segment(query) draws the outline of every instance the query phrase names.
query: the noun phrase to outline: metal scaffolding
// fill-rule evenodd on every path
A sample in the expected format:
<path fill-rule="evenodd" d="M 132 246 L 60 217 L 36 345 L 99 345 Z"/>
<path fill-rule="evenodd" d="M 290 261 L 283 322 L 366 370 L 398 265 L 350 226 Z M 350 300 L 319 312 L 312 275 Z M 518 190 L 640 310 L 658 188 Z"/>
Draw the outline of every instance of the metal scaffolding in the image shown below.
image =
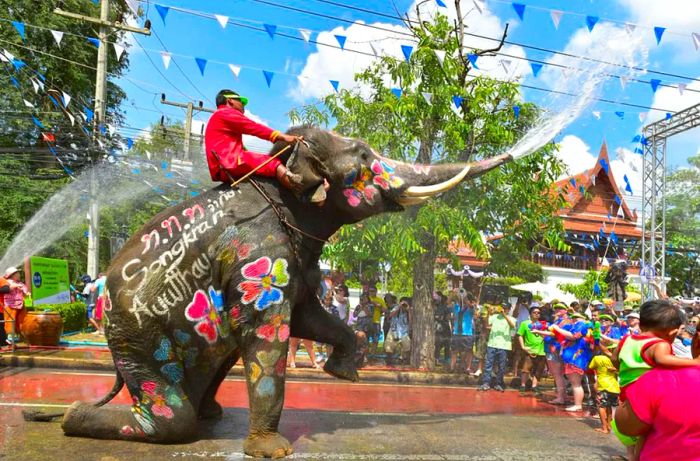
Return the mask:
<path fill-rule="evenodd" d="M 642 237 L 642 274 L 648 279 L 656 277 L 661 279 L 661 283 L 665 284 L 666 224 L 666 182 L 667 140 L 671 137 L 696 127 L 700 126 L 700 104 L 688 108 L 662 120 L 650 124 L 644 127 L 642 133 L 644 137 L 642 219 L 643 230 Z M 649 298 L 653 296 L 647 286 L 646 297 Z"/>

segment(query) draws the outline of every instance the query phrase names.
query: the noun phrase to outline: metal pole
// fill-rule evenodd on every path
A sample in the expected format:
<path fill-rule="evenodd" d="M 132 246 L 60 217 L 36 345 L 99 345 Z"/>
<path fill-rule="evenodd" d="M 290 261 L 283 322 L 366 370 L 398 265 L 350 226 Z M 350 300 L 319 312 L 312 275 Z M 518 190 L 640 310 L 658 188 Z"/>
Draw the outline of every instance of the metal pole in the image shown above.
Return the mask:
<path fill-rule="evenodd" d="M 96 158 L 93 154 L 90 178 L 88 249 L 87 272 L 93 279 L 97 277 L 99 270 L 99 256 L 100 252 L 99 231 L 99 202 L 97 194 L 97 179 L 95 169 Z M 96 75 L 94 134 L 97 139 L 100 135 L 100 125 L 105 122 L 106 107 L 107 63 L 108 65 L 107 45 L 108 27 L 101 23 L 98 36 L 99 42 Z M 109 0 L 101 0 L 101 10 L 100 19 L 103 23 L 109 21 Z"/>

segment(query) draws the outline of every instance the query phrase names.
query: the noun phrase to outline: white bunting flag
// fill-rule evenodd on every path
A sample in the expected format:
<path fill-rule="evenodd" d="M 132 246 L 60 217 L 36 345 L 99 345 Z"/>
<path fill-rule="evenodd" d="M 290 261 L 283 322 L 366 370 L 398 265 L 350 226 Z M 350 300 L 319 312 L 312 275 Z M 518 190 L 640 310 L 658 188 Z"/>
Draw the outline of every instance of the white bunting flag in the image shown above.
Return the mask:
<path fill-rule="evenodd" d="M 434 50 L 434 52 L 438 60 L 441 67 L 445 66 L 444 65 L 444 61 L 446 53 L 445 51 L 441 50 Z"/>
<path fill-rule="evenodd" d="M 115 135 L 117 131 L 115 126 L 110 124 L 106 126 L 111 136 L 113 136 Z"/>
<path fill-rule="evenodd" d="M 686 90 L 687 86 L 687 84 L 683 83 L 679 83 L 678 85 L 678 89 L 681 96 L 683 95 L 685 90 Z"/>
<path fill-rule="evenodd" d="M 510 73 L 510 69 L 512 62 L 511 60 L 506 59 L 502 59 L 501 58 L 500 63 L 503 68 L 505 73 L 508 74 Z"/>
<path fill-rule="evenodd" d="M 10 61 L 13 61 L 15 58 L 15 56 L 11 53 L 4 49 L 3 52 L 4 56 Z"/>
<path fill-rule="evenodd" d="M 23 101 L 26 107 L 30 108 L 34 108 L 35 107 L 34 104 L 33 104 L 25 99 Z"/>
<path fill-rule="evenodd" d="M 71 125 L 74 126 L 75 121 L 75 117 L 69 112 L 66 111 L 66 115 L 67 115 L 71 122 Z"/>
<path fill-rule="evenodd" d="M 610 265 L 610 264 L 607 258 L 605 257 L 603 258 L 602 259 L 601 266 L 604 267 L 609 267 Z"/>
<path fill-rule="evenodd" d="M 592 175 L 591 178 L 592 185 L 595 186 L 596 184 L 596 176 L 594 175 Z"/>
<path fill-rule="evenodd" d="M 129 8 L 133 14 L 134 16 L 138 16 L 138 11 L 139 7 L 138 0 L 126 0 L 126 3 Z"/>
<path fill-rule="evenodd" d="M 148 160 L 151 160 L 151 155 L 150 151 L 146 151 L 146 153 Z"/>
<path fill-rule="evenodd" d="M 236 78 L 238 78 L 241 70 L 241 67 L 233 64 L 229 64 L 229 67 L 232 72 Z"/>
<path fill-rule="evenodd" d="M 374 55 L 375 56 L 379 56 L 379 53 L 377 49 L 373 43 L 371 42 L 369 42 L 369 44 Z"/>
<path fill-rule="evenodd" d="M 625 29 L 628 34 L 632 34 L 636 29 L 637 26 L 634 24 L 627 23 L 626 25 L 625 23 Z"/>
<path fill-rule="evenodd" d="M 625 76 L 620 76 L 620 83 L 623 90 L 625 90 L 628 82 L 629 78 Z"/>
<path fill-rule="evenodd" d="M 114 42 L 113 46 L 117 59 L 118 62 L 121 58 L 121 57 L 125 51 L 125 47 L 119 44 L 115 43 Z"/>
<path fill-rule="evenodd" d="M 692 33 L 692 36 L 695 48 L 696 48 L 696 52 L 698 50 L 700 50 L 700 33 Z"/>
<path fill-rule="evenodd" d="M 597 120 L 600 120 L 601 118 L 601 112 L 597 111 L 593 111 L 592 114 Z"/>
<path fill-rule="evenodd" d="M 59 47 L 61 46 L 61 42 L 64 35 L 64 32 L 59 31 L 51 30 L 52 35 L 56 42 Z"/>
<path fill-rule="evenodd" d="M 215 17 L 216 19 L 223 29 L 225 29 L 228 23 L 229 19 L 229 17 L 227 16 L 219 15 L 215 15 Z"/>
<path fill-rule="evenodd" d="M 38 93 L 39 91 L 39 85 L 37 81 L 33 79 L 31 79 L 32 84 L 34 88 L 35 93 Z"/>
<path fill-rule="evenodd" d="M 0 52 L 0 61 L 8 63 L 9 62 L 10 62 L 8 58 L 3 54 L 5 53 Z"/>
<path fill-rule="evenodd" d="M 624 211 L 622 206 L 618 206 L 617 215 L 619 217 L 624 219 Z"/>
<path fill-rule="evenodd" d="M 647 117 L 648 112 L 642 112 L 640 113 L 639 114 L 639 118 L 640 122 L 643 122 Z"/>
<path fill-rule="evenodd" d="M 481 0 L 473 0 L 474 5 L 480 14 L 483 14 L 484 6 Z"/>
<path fill-rule="evenodd" d="M 307 29 L 299 29 L 299 31 L 302 37 L 306 43 L 310 43 L 309 42 L 311 38 L 312 31 Z"/>
<path fill-rule="evenodd" d="M 162 59 L 164 68 L 167 70 L 169 67 L 171 60 L 171 54 L 168 52 L 161 52 Z"/>
<path fill-rule="evenodd" d="M 552 10 L 550 13 L 552 21 L 557 31 L 560 24 L 561 19 L 563 15 L 563 11 L 557 10 Z"/>
<path fill-rule="evenodd" d="M 62 92 L 63 98 L 64 107 L 66 107 L 67 108 L 71 100 L 71 96 L 64 92 Z"/>
<path fill-rule="evenodd" d="M 433 95 L 432 93 L 427 92 L 423 92 L 422 94 L 424 98 L 428 104 L 431 104 L 432 99 Z"/>

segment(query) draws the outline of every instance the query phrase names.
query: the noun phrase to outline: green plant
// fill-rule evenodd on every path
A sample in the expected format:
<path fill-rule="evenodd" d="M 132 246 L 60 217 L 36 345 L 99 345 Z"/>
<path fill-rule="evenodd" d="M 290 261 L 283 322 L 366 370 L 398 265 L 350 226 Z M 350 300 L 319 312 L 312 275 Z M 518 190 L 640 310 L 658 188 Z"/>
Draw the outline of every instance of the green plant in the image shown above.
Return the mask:
<path fill-rule="evenodd" d="M 57 304 L 48 304 L 36 305 L 30 309 L 37 312 L 48 311 L 55 312 L 60 314 L 64 323 L 64 332 L 78 331 L 87 328 L 87 308 L 85 304 L 81 302 L 73 302 L 75 303 Z"/>

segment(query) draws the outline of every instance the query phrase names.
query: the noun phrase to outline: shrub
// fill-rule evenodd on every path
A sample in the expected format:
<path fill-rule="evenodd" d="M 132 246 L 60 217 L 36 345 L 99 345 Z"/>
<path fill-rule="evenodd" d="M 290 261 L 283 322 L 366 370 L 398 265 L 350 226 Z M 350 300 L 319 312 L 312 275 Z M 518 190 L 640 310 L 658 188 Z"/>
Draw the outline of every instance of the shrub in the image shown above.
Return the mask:
<path fill-rule="evenodd" d="M 85 304 L 81 302 L 73 302 L 75 303 L 57 304 L 45 304 L 33 306 L 32 310 L 39 312 L 47 310 L 61 314 L 64 324 L 64 332 L 69 332 L 82 330 L 87 327 L 87 308 Z"/>

